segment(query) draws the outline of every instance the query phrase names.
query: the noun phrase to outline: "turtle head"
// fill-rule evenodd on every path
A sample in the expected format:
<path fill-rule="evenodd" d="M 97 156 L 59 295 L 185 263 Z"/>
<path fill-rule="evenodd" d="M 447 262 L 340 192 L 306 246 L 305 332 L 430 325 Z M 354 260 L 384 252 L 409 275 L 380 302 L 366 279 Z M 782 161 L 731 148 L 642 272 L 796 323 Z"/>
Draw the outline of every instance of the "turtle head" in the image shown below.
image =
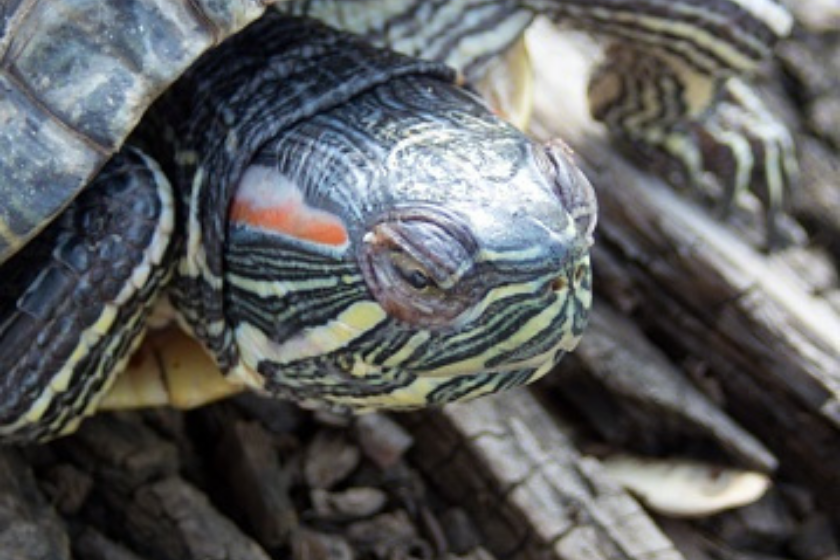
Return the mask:
<path fill-rule="evenodd" d="M 226 319 L 233 331 L 240 362 L 231 371 L 272 394 L 288 395 L 303 403 L 360 409 L 413 407 L 473 397 L 529 382 L 550 370 L 564 353 L 574 348 L 585 327 L 592 296 L 588 253 L 595 221 L 593 190 L 562 145 L 540 146 L 485 111 L 458 98 L 458 109 L 438 113 L 367 111 L 360 100 L 341 112 L 316 117 L 296 127 L 291 134 L 267 147 L 244 174 L 232 207 L 225 254 Z"/>
<path fill-rule="evenodd" d="M 516 131 L 499 130 L 495 136 L 482 132 L 484 155 L 476 160 L 476 139 L 462 131 L 430 148 L 412 147 L 413 157 L 390 168 L 389 184 L 409 202 L 394 205 L 372 220 L 357 249 L 357 258 L 368 289 L 393 322 L 393 332 L 408 337 L 403 345 L 376 353 L 374 365 L 405 369 L 414 375 L 414 383 L 373 402 L 391 406 L 444 402 L 470 398 L 529 382 L 548 372 L 564 353 L 575 348 L 586 324 L 592 296 L 589 255 L 597 208 L 591 186 L 573 162 L 568 150 L 557 142 L 543 147 L 532 143 Z M 391 335 L 382 330 L 383 346 Z M 449 179 L 438 179 L 443 172 Z"/>

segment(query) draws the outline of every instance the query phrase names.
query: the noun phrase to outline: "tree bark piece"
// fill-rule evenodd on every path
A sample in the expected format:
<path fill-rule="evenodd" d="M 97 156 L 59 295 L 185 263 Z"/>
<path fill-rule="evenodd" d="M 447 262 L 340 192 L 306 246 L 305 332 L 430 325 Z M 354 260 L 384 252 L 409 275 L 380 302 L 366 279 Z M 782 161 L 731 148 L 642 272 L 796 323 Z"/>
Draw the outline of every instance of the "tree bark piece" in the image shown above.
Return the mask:
<path fill-rule="evenodd" d="M 159 435 L 145 424 L 141 415 L 119 414 L 93 418 L 76 436 L 56 442 L 55 447 L 77 468 L 86 470 L 94 480 L 94 490 L 83 508 L 82 521 L 97 526 L 104 524 L 108 529 L 108 535 L 129 543 L 141 554 L 160 560 L 268 560 L 269 556 L 230 520 L 216 509 L 202 492 L 179 476 L 180 462 L 177 446 Z"/>
<path fill-rule="evenodd" d="M 662 453 L 674 439 L 706 439 L 725 449 L 734 462 L 752 469 L 771 473 L 777 466 L 777 460 L 763 444 L 729 417 L 716 403 L 697 388 L 661 350 L 654 346 L 631 320 L 619 314 L 606 303 L 600 301 L 595 304 L 588 329 L 577 350 L 563 362 L 557 372 L 542 383 L 539 388 L 557 387 L 566 401 L 572 403 L 594 429 L 608 442 L 622 449 L 635 448 L 646 453 Z M 606 400 L 606 393 L 615 398 Z"/>
<path fill-rule="evenodd" d="M 5 560 L 70 560 L 69 539 L 55 510 L 49 505 L 41 494 L 31 470 L 13 448 L 0 449 L 0 556 Z"/>
<path fill-rule="evenodd" d="M 485 546 L 497 556 L 530 559 L 594 560 L 598 559 L 677 560 L 683 558 L 632 498 L 605 478 L 594 459 L 582 457 L 567 437 L 529 391 L 516 391 L 464 404 L 449 405 L 443 411 L 419 413 L 406 418 L 406 424 L 414 433 L 417 443 L 410 456 L 451 501 L 471 510 L 482 533 Z"/>
<path fill-rule="evenodd" d="M 126 519 L 132 533 L 137 541 L 146 543 L 145 548 L 163 560 L 270 560 L 269 556 L 252 540 L 241 532 L 231 521 L 212 506 L 206 496 L 191 485 L 177 477 L 171 477 L 140 487 L 127 507 Z"/>
<path fill-rule="evenodd" d="M 291 533 L 297 528 L 298 519 L 289 494 L 290 481 L 288 471 L 283 469 L 279 461 L 276 448 L 269 433 L 257 423 L 239 420 L 226 428 L 216 452 L 216 464 L 231 501 L 240 509 L 259 542 L 267 548 L 276 548 L 288 543 Z"/>

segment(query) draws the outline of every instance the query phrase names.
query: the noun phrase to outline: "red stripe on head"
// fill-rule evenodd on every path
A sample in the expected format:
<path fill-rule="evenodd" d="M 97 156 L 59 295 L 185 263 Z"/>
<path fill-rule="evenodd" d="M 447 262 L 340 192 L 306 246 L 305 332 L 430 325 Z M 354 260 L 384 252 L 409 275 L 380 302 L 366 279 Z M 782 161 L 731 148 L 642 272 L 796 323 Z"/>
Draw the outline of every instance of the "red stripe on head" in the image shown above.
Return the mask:
<path fill-rule="evenodd" d="M 341 220 L 334 216 L 318 209 L 314 209 L 304 204 L 300 201 L 288 202 L 272 207 L 255 207 L 247 201 L 235 199 L 231 211 L 231 219 L 235 221 L 259 228 L 273 231 L 303 240 L 326 245 L 340 246 L 345 244 L 348 240 L 348 234 Z"/>
<path fill-rule="evenodd" d="M 230 219 L 253 227 L 275 232 L 307 242 L 338 247 L 345 245 L 350 238 L 343 222 L 339 217 L 324 210 L 308 205 L 297 187 L 288 179 L 270 168 L 255 166 L 245 172 L 233 201 L 230 213 Z"/>

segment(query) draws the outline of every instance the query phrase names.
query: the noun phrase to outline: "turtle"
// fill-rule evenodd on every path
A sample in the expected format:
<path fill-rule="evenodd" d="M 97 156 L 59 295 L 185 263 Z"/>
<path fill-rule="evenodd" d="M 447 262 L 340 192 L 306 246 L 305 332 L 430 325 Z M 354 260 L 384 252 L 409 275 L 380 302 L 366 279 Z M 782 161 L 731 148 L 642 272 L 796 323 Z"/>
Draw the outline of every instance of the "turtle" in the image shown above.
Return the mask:
<path fill-rule="evenodd" d="M 711 173 L 737 190 L 762 167 L 761 184 L 787 183 L 795 168 L 783 133 L 762 137 L 752 119 L 760 107 L 736 74 L 753 71 L 790 24 L 785 11 L 772 0 L 626 1 L 383 2 L 280 1 L 265 15 L 266 2 L 33 0 L 16 3 L 4 12 L 0 88 L 3 160 L 0 164 L 0 260 L 4 278 L 0 300 L 0 436 L 6 442 L 44 440 L 69 432 L 91 413 L 139 344 L 153 303 L 165 296 L 178 311 L 180 324 L 203 345 L 229 380 L 270 395 L 341 410 L 402 409 L 471 398 L 528 383 L 546 374 L 583 334 L 591 301 L 589 256 L 597 210 L 591 187 L 562 142 L 540 146 L 503 120 L 468 90 L 540 13 L 610 37 L 617 46 L 592 81 L 593 110 L 617 137 L 698 183 Z M 120 147 L 153 103 L 135 136 L 147 153 Z M 777 211 L 778 191 L 768 187 L 768 225 Z"/>
<path fill-rule="evenodd" d="M 263 393 L 338 410 L 408 408 L 468 398 L 523 384 L 546 373 L 583 333 L 591 300 L 588 254 L 595 219 L 592 189 L 562 145 L 538 145 L 455 84 L 455 74 L 443 65 L 395 54 L 311 20 L 270 12 L 203 58 L 157 102 L 131 142 L 144 149 L 124 148 L 51 224 L 3 263 L 3 309 L 0 324 L 0 367 L 4 372 L 0 403 L 0 432 L 7 442 L 45 440 L 70 431 L 91 411 L 138 345 L 151 308 L 163 285 L 184 326 L 204 346 L 227 377 Z M 20 186 L 11 187 L 7 176 L 1 192 L 15 203 Z"/>

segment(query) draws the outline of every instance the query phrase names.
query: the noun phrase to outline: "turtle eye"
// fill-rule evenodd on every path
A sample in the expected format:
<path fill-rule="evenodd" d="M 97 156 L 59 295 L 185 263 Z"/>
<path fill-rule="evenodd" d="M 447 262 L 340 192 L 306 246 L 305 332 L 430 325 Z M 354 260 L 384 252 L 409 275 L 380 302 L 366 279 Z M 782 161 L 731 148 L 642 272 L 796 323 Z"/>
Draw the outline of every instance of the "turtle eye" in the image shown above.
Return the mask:
<path fill-rule="evenodd" d="M 409 257 L 403 253 L 396 253 L 393 258 L 394 269 L 399 277 L 407 283 L 410 287 L 419 292 L 423 292 L 437 285 L 431 278 L 420 266 Z"/>
<path fill-rule="evenodd" d="M 431 285 L 431 281 L 429 277 L 417 269 L 408 271 L 402 270 L 399 271 L 401 276 L 414 288 L 419 291 L 423 291 Z"/>
<path fill-rule="evenodd" d="M 472 235 L 461 218 L 435 206 L 418 205 L 389 212 L 376 222 L 364 236 L 359 248 L 358 262 L 370 293 L 387 313 L 404 323 L 427 328 L 445 327 L 483 296 L 483 291 L 476 290 L 472 273 L 476 248 Z"/>

